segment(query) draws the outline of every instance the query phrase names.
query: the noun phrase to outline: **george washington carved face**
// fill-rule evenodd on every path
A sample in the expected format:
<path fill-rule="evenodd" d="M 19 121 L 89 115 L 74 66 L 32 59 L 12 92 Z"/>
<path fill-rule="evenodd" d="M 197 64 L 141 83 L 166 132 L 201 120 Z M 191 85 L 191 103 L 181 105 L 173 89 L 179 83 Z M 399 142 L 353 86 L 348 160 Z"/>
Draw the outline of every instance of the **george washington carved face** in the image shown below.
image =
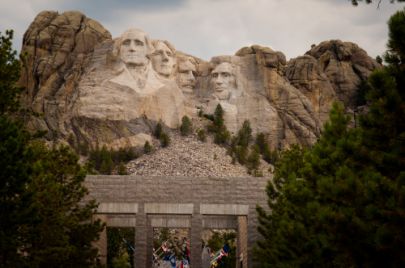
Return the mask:
<path fill-rule="evenodd" d="M 128 66 L 142 66 L 147 65 L 148 61 L 147 55 L 149 51 L 149 41 L 147 35 L 143 31 L 136 29 L 131 29 L 123 33 L 120 40 L 119 49 L 119 56 L 122 61 Z"/>

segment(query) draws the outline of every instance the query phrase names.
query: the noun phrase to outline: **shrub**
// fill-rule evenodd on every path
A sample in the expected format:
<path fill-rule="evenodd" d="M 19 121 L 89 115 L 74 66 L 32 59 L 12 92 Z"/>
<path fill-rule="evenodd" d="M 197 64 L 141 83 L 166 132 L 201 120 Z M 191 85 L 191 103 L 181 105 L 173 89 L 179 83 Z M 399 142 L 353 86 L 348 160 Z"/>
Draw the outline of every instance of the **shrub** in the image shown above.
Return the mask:
<path fill-rule="evenodd" d="M 206 140 L 206 133 L 204 129 L 199 129 L 197 132 L 198 140 L 202 141 L 203 142 L 207 141 Z"/>
<path fill-rule="evenodd" d="M 156 124 L 155 129 L 153 135 L 158 139 L 160 139 L 160 137 L 163 131 L 162 122 L 160 121 Z"/>
<path fill-rule="evenodd" d="M 260 165 L 260 157 L 259 148 L 257 145 L 253 145 L 251 148 L 250 153 L 247 159 L 247 163 L 246 165 L 250 174 L 254 174 L 253 175 L 258 174 L 258 169 Z"/>
<path fill-rule="evenodd" d="M 171 142 L 170 138 L 168 134 L 164 132 L 162 132 L 160 136 L 160 140 L 159 138 L 162 147 L 166 147 L 169 146 L 170 142 Z"/>
<path fill-rule="evenodd" d="M 150 143 L 148 142 L 150 141 L 146 141 L 144 145 L 144 146 L 143 150 L 145 154 L 147 154 L 151 152 L 153 148 L 152 147 Z"/>
<path fill-rule="evenodd" d="M 192 131 L 192 123 L 189 117 L 187 116 L 183 116 L 182 121 L 182 123 L 180 127 L 180 131 L 182 136 L 188 136 Z"/>

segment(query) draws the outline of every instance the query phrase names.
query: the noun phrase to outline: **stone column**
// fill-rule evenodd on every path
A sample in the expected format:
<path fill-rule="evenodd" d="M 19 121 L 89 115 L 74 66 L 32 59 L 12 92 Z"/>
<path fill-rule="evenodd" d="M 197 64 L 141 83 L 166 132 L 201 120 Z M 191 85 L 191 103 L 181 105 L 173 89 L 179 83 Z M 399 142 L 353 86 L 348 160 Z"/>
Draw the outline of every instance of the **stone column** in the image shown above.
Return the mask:
<path fill-rule="evenodd" d="M 150 268 L 148 267 L 147 256 L 147 219 L 146 215 L 144 211 L 144 204 L 139 203 L 138 208 L 138 212 L 136 216 L 135 240 L 135 257 L 134 255 L 135 263 L 135 268 Z"/>
<path fill-rule="evenodd" d="M 190 238 L 191 236 L 190 247 L 191 255 L 190 259 L 191 259 L 190 267 L 197 268 L 202 268 L 202 261 L 201 257 L 202 249 L 201 237 L 202 231 L 202 216 L 200 212 L 199 204 L 194 204 L 194 210 L 193 214 L 191 218 L 191 233 Z"/>
<path fill-rule="evenodd" d="M 103 265 L 107 265 L 107 225 L 100 234 L 99 240 L 93 243 L 94 247 L 96 247 L 98 250 L 98 258 L 100 259 L 100 263 Z M 93 216 L 94 220 L 96 220 L 98 219 L 105 223 L 107 222 L 107 216 L 105 215 L 97 214 Z"/>
<path fill-rule="evenodd" d="M 238 235 L 237 240 L 237 257 L 236 255 L 237 262 L 236 267 L 239 268 L 247 268 L 248 262 L 248 244 L 247 246 L 248 238 L 248 233 L 247 216 L 237 216 Z"/>

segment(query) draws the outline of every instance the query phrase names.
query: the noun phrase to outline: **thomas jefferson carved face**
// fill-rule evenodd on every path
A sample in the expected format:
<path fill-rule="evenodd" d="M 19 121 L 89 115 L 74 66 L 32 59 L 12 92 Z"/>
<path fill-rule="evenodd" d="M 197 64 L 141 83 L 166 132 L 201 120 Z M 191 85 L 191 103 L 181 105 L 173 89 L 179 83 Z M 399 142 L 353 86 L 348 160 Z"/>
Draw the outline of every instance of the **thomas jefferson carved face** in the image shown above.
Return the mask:
<path fill-rule="evenodd" d="M 174 56 L 174 52 L 166 43 L 162 41 L 158 41 L 155 45 L 155 51 L 151 54 L 152 65 L 156 72 L 163 76 L 167 77 L 171 76 L 174 70 L 174 67 L 176 62 Z"/>
<path fill-rule="evenodd" d="M 196 80 L 195 77 L 196 68 L 194 64 L 193 64 L 188 60 L 179 63 L 178 68 L 177 82 L 180 88 L 185 92 L 192 92 L 195 87 Z"/>
<path fill-rule="evenodd" d="M 225 62 L 220 64 L 211 72 L 211 83 L 214 90 L 214 95 L 220 99 L 222 100 L 227 99 L 229 99 L 230 94 L 231 90 L 236 88 L 236 81 L 235 77 L 233 73 L 233 66 L 229 63 Z"/>
<path fill-rule="evenodd" d="M 121 37 L 120 51 L 119 55 L 122 61 L 128 66 L 142 66 L 147 65 L 148 61 L 147 55 L 148 51 L 147 37 L 145 33 L 140 30 L 132 29 L 125 32 Z"/>

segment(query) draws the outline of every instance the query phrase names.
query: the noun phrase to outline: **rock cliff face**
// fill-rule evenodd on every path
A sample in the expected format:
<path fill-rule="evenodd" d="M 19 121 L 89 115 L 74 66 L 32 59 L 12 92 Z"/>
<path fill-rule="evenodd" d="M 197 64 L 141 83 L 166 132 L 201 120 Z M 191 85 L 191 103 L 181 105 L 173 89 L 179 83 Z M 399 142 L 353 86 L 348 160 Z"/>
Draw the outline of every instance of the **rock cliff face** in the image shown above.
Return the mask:
<path fill-rule="evenodd" d="M 111 40 L 111 34 L 97 22 L 78 12 L 66 12 L 60 15 L 56 12 L 46 11 L 39 13 L 25 33 L 23 40 L 22 54 L 26 54 L 25 67 L 22 72 L 20 83 L 27 89 L 23 100 L 26 107 L 31 109 L 37 116 L 32 116 L 28 124 L 32 129 L 48 131 L 48 139 L 66 138 L 71 132 L 71 110 L 77 94 L 77 86 L 95 46 L 106 40 Z"/>
<path fill-rule="evenodd" d="M 106 145 L 116 148 L 142 145 L 148 140 L 156 122 L 160 121 L 171 129 L 179 127 L 182 116 L 197 117 L 198 112 L 213 113 L 219 103 L 224 110 L 226 127 L 235 134 L 246 119 L 250 121 L 253 131 L 265 133 L 272 148 L 281 148 L 294 143 L 309 144 L 315 142 L 326 119 L 332 103 L 337 100 L 341 101 L 349 108 L 355 108 L 356 85 L 365 78 L 379 65 L 355 44 L 336 40 L 324 42 L 314 47 L 303 56 L 287 61 L 283 53 L 257 45 L 241 48 L 234 56 L 215 56 L 208 62 L 178 51 L 167 41 L 151 39 L 146 33 L 138 29 L 127 30 L 119 37 L 112 39 L 110 33 L 97 22 L 78 12 L 66 12 L 62 14 L 46 11 L 39 14 L 24 35 L 22 52 L 27 54 L 25 66 L 19 83 L 27 89 L 23 100 L 26 107 L 33 112 L 27 123 L 32 129 L 48 131 L 47 138 L 54 141 L 68 141 L 75 144 Z"/>

